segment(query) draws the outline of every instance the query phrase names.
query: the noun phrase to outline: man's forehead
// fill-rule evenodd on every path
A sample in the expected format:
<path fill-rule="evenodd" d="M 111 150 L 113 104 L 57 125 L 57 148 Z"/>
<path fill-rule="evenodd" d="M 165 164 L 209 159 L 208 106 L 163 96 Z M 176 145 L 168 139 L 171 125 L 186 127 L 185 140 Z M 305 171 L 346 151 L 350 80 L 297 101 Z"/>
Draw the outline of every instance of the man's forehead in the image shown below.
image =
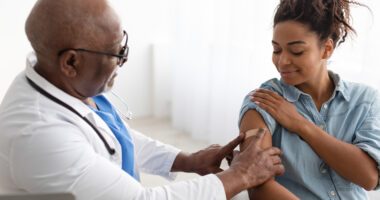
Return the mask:
<path fill-rule="evenodd" d="M 122 30 L 121 30 L 116 33 L 117 32 L 115 32 L 111 34 L 104 35 L 101 40 L 94 41 L 94 42 L 99 44 L 95 46 L 100 46 L 102 42 L 104 48 L 109 49 L 111 49 L 110 50 L 120 46 L 125 39 L 124 39 L 125 37 Z"/>

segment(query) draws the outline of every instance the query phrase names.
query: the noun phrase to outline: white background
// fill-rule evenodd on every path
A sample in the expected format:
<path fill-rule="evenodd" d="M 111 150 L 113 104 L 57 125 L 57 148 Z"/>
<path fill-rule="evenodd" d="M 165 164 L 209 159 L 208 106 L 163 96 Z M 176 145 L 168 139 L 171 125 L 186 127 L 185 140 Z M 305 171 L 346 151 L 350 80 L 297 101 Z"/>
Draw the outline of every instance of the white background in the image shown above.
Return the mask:
<path fill-rule="evenodd" d="M 236 135 L 238 114 L 243 97 L 251 90 L 259 86 L 261 82 L 277 76 L 271 60 L 272 17 L 277 0 L 260 1 L 255 0 L 122 0 L 112 0 L 122 19 L 125 29 L 129 32 L 130 57 L 128 62 L 121 71 L 115 90 L 128 101 L 130 107 L 136 117 L 150 116 L 171 118 L 173 126 L 190 134 L 195 138 L 215 143 L 224 143 Z M 373 15 L 363 8 L 353 10 L 354 25 L 359 35 L 336 50 L 329 68 L 340 74 L 345 79 L 365 83 L 380 89 L 380 62 L 377 55 L 380 44 L 380 1 L 367 1 L 362 1 L 371 7 Z M 24 32 L 24 22 L 35 1 L 31 0 L 19 1 L 10 1 L 0 0 L 0 101 L 15 75 L 25 68 L 25 57 L 31 49 Z"/>

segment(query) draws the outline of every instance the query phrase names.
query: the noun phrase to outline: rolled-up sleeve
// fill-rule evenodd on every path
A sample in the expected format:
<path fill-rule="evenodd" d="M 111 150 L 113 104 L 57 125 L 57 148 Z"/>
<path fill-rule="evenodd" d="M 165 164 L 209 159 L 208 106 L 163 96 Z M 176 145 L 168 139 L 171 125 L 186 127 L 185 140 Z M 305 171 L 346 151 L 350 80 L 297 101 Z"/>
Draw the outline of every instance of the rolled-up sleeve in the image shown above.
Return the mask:
<path fill-rule="evenodd" d="M 364 151 L 376 161 L 378 169 L 380 175 L 380 96 L 378 92 L 371 94 L 374 95 L 374 101 L 372 102 L 367 115 L 363 122 L 358 129 L 355 134 L 355 138 L 353 144 L 354 144 Z M 376 190 L 380 189 L 380 181 L 376 188 Z"/>
<path fill-rule="evenodd" d="M 272 134 L 273 134 L 275 129 L 277 125 L 277 123 L 276 121 L 271 115 L 261 108 L 255 103 L 250 100 L 250 92 L 244 99 L 240 110 L 239 119 L 238 125 L 240 126 L 242 119 L 247 111 L 252 110 L 256 110 L 262 117 L 267 126 Z M 271 86 L 265 85 L 263 85 L 259 88 L 262 88 L 274 91 Z"/>

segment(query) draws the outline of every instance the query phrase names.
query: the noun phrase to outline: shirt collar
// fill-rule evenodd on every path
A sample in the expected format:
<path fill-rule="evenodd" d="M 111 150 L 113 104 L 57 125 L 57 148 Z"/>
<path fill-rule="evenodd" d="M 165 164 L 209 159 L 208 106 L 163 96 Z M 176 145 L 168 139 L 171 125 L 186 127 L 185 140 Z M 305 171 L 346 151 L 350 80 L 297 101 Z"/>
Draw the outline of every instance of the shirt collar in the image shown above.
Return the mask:
<path fill-rule="evenodd" d="M 334 83 L 335 87 L 333 95 L 332 99 L 333 98 L 338 94 L 341 94 L 346 101 L 348 101 L 350 100 L 350 96 L 348 92 L 348 89 L 344 83 L 339 76 L 339 75 L 331 71 L 328 71 L 329 75 L 332 79 Z M 296 88 L 295 86 L 289 85 L 285 83 L 281 80 L 281 84 L 284 89 L 283 95 L 286 100 L 290 102 L 294 102 L 298 101 L 299 97 L 302 95 L 309 95 Z"/>
<path fill-rule="evenodd" d="M 35 71 L 34 67 L 37 62 L 36 54 L 33 52 L 27 56 L 26 65 L 26 76 L 36 84 L 44 90 L 53 96 L 59 99 L 72 107 L 77 111 L 84 117 L 88 115 L 88 114 L 92 112 L 90 108 L 80 100 L 68 94 L 55 86 Z"/>
<path fill-rule="evenodd" d="M 343 98 L 347 101 L 351 100 L 350 99 L 349 91 L 346 84 L 344 84 L 344 82 L 340 77 L 339 75 L 331 71 L 329 71 L 329 76 L 333 79 L 335 86 L 334 94 L 341 94 Z"/>

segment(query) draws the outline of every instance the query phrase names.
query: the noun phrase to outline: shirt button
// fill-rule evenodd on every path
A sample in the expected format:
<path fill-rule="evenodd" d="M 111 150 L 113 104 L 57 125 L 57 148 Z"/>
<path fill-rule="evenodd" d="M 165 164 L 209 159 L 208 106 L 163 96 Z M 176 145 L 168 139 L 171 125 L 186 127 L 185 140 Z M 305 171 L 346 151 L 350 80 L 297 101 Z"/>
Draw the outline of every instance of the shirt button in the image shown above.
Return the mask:
<path fill-rule="evenodd" d="M 334 196 L 336 195 L 335 191 L 331 191 L 330 193 L 333 197 Z"/>
<path fill-rule="evenodd" d="M 326 109 L 327 109 L 328 105 L 326 103 L 323 107 Z"/>
<path fill-rule="evenodd" d="M 324 168 L 321 168 L 320 172 L 323 174 L 324 174 L 328 171 Z"/>

